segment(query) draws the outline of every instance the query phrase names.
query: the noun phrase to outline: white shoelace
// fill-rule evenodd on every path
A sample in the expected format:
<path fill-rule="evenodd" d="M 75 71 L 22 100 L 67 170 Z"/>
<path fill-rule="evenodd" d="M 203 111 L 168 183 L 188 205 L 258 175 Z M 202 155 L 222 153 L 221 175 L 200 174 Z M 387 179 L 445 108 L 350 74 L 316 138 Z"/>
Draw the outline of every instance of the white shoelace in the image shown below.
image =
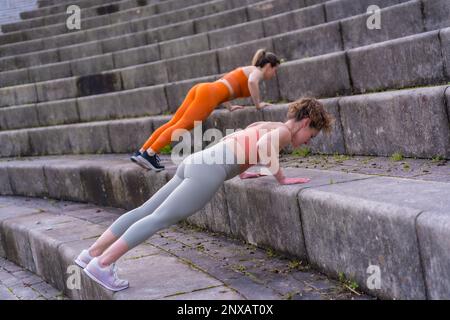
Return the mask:
<path fill-rule="evenodd" d="M 118 268 L 116 264 L 117 263 L 113 263 L 112 271 L 113 273 L 114 280 L 116 284 L 120 284 L 124 281 L 121 279 L 120 280 L 117 273 L 118 269 Z"/>
<path fill-rule="evenodd" d="M 118 279 L 117 270 L 118 269 L 115 263 L 112 264 L 112 269 L 113 275 L 115 279 Z"/>

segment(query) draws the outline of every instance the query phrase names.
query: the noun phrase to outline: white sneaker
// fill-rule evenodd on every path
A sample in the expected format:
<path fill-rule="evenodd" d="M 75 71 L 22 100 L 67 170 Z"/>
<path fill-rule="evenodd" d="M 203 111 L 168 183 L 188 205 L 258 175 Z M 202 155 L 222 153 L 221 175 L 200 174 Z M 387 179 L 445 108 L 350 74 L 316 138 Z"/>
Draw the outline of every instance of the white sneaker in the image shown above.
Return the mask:
<path fill-rule="evenodd" d="M 84 268 L 88 265 L 87 264 L 95 257 L 92 257 L 89 253 L 88 249 L 84 249 L 78 256 L 74 261 L 81 267 Z"/>
<path fill-rule="evenodd" d="M 101 267 L 98 261 L 98 257 L 95 257 L 83 270 L 90 278 L 106 288 L 113 291 L 119 291 L 125 289 L 129 287 L 128 281 L 123 279 L 119 279 L 117 273 L 117 267 L 115 263 L 113 263 L 109 266 L 105 267 Z"/>

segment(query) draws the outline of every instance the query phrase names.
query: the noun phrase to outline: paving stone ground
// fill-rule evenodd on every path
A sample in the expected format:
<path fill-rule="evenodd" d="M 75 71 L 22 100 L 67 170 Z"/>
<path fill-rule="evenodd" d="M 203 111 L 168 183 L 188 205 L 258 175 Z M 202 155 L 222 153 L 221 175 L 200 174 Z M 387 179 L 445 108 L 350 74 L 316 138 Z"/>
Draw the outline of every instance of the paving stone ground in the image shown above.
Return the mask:
<path fill-rule="evenodd" d="M 331 279 L 312 269 L 304 262 L 291 257 L 284 256 L 269 249 L 255 247 L 237 239 L 200 229 L 184 223 L 179 223 L 157 233 L 148 239 L 146 243 L 187 264 L 196 270 L 218 280 L 221 285 L 210 288 L 211 298 L 218 297 L 225 299 L 338 299 L 375 299 L 356 290 L 350 284 Z M 0 299 L 65 299 L 58 291 L 50 287 L 38 277 L 2 258 L 0 262 Z M 9 206 L 38 209 L 50 213 L 66 214 L 95 223 L 107 225 L 112 221 L 98 219 L 102 213 L 114 213 L 115 218 L 126 211 L 122 209 L 101 207 L 89 204 L 44 199 L 8 196 L 2 196 L 0 200 L 0 208 L 4 209 Z M 203 300 L 205 295 L 198 291 L 164 297 L 164 299 L 195 299 L 200 296 Z M 140 263 L 145 263 L 150 257 L 144 257 Z"/>
<path fill-rule="evenodd" d="M 4 258 L 0 257 L 0 300 L 67 300 L 67 298 L 59 291 L 54 288 L 40 277 Z"/>

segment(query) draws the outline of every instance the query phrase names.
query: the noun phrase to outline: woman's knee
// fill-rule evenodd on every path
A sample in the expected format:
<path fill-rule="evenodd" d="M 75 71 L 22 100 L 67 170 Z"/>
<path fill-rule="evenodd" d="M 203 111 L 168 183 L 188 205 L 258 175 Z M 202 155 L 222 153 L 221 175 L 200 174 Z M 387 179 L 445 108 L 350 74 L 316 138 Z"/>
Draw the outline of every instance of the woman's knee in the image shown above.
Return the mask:
<path fill-rule="evenodd" d="M 160 230 L 166 228 L 167 222 L 156 217 L 152 214 L 132 224 L 126 231 L 122 236 L 122 237 L 129 245 L 133 247 L 138 244 L 144 241 L 150 237 L 155 233 Z"/>
<path fill-rule="evenodd" d="M 112 233 L 122 233 L 131 225 L 144 217 L 149 213 L 145 212 L 145 207 L 144 209 L 142 205 L 141 206 L 134 209 L 122 215 L 115 220 L 111 226 L 111 230 L 115 231 Z"/>
<path fill-rule="evenodd" d="M 135 221 L 133 221 L 124 215 L 122 215 L 116 219 L 110 226 L 109 228 L 112 233 L 116 236 L 119 236 L 123 234 L 134 222 Z"/>
<path fill-rule="evenodd" d="M 149 236 L 154 233 L 158 231 L 166 228 L 170 226 L 175 223 L 174 220 L 176 220 L 171 214 L 170 216 L 168 211 L 162 210 L 162 212 L 157 210 L 151 215 L 145 218 L 145 221 L 143 221 L 144 226 L 145 224 L 145 229 L 149 231 L 151 233 Z"/>
<path fill-rule="evenodd" d="M 188 113 L 186 114 L 184 114 L 174 125 L 174 126 L 177 130 L 178 128 L 183 129 L 190 130 L 194 127 L 194 123 L 195 121 L 199 121 L 197 116 L 193 116 Z"/>

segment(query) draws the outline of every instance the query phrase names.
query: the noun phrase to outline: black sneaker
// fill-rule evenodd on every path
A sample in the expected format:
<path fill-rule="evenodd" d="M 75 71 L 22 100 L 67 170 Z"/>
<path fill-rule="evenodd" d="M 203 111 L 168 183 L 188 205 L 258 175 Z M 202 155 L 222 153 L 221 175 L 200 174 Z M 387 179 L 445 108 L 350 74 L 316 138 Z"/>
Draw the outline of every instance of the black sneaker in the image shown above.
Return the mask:
<path fill-rule="evenodd" d="M 137 157 L 141 155 L 141 153 L 139 150 L 135 152 L 133 156 L 130 157 L 130 160 L 133 162 L 137 163 Z"/>
<path fill-rule="evenodd" d="M 160 165 L 160 159 L 158 155 L 156 154 L 152 156 L 150 156 L 147 152 L 143 152 L 135 159 L 137 159 L 137 163 L 143 167 L 150 170 L 159 171 L 164 170 L 165 166 Z"/>

